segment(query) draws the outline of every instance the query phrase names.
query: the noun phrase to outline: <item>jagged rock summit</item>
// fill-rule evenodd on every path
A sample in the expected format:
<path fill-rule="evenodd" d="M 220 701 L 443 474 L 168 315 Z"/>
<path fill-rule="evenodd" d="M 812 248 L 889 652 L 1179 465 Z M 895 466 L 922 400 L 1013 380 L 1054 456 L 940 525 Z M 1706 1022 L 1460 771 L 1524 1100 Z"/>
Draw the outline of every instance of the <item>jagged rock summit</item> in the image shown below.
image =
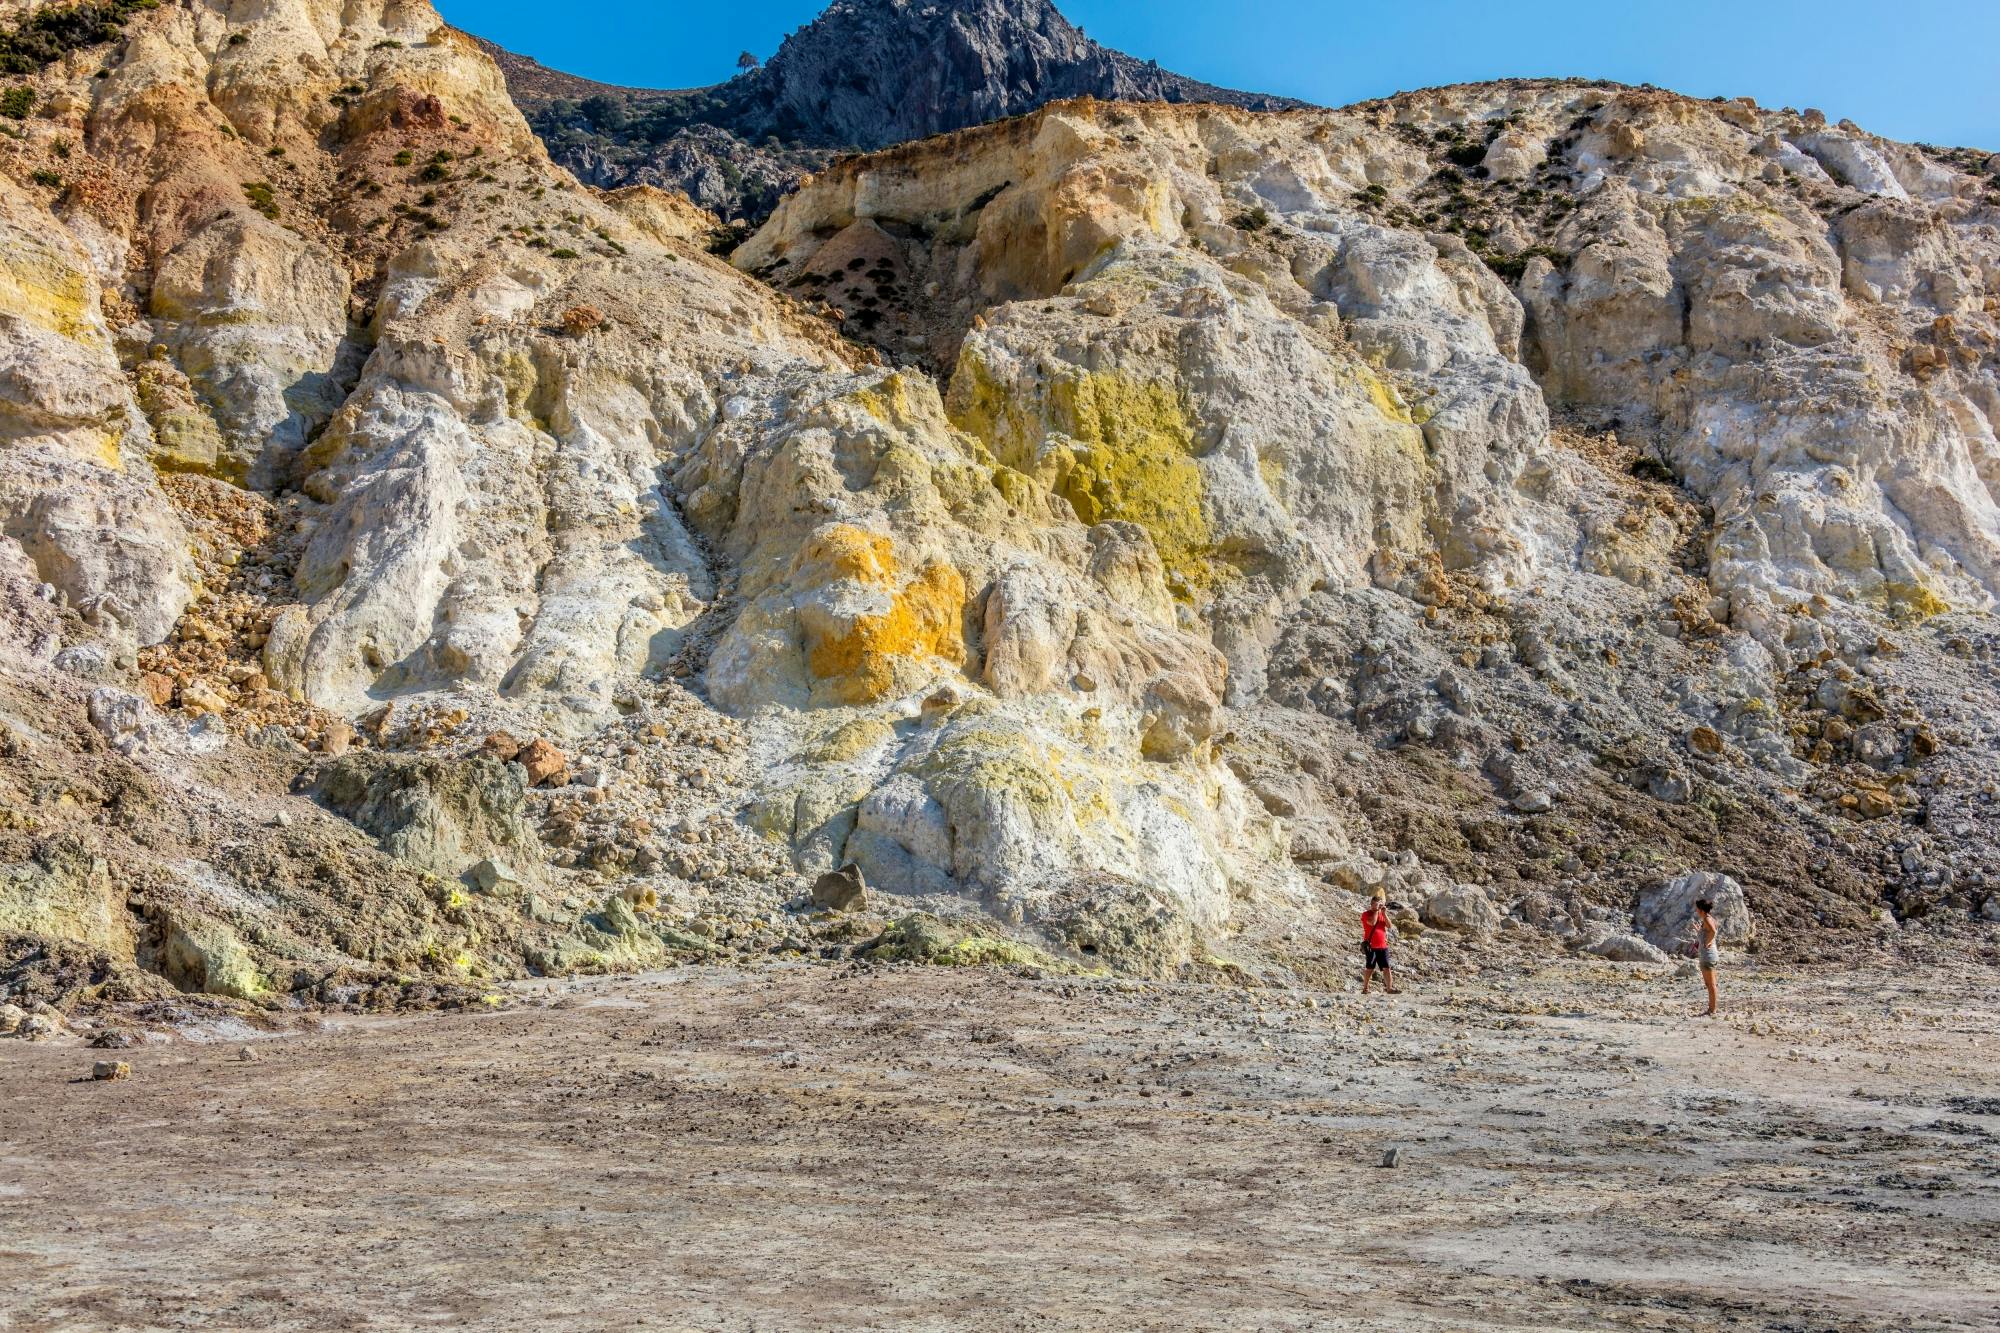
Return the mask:
<path fill-rule="evenodd" d="M 1284 99 L 1224 89 L 1173 73 L 1097 43 L 1066 19 L 1049 0 L 836 0 L 815 21 L 788 37 L 768 63 L 725 85 L 724 97 L 742 106 L 741 120 L 726 126 L 752 137 L 768 132 L 826 147 L 874 149 L 1006 118 L 1055 101 L 1082 96 L 1125 101 L 1212 102 L 1268 111 L 1296 104 Z"/>
<path fill-rule="evenodd" d="M 1088 95 L 1109 100 L 1222 103 L 1263 110 L 1298 105 L 1286 99 L 1219 88 L 1101 46 L 1068 21 L 1048 0 L 840 0 L 787 38 L 768 62 L 715 87 L 678 93 L 612 89 L 578 80 L 569 83 L 519 56 L 503 59 L 511 90 L 561 163 L 596 185 L 652 184 L 675 187 L 726 216 L 762 215 L 803 170 L 819 166 L 830 152 L 874 149 L 1005 118 L 1066 98 Z"/>

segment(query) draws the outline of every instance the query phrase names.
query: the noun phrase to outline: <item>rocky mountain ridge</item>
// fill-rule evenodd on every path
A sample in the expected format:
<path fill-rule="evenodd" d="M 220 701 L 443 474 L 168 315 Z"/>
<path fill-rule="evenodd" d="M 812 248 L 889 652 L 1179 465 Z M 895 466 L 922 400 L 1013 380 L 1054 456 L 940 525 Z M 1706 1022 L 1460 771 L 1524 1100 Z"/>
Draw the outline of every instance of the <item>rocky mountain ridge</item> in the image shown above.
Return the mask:
<path fill-rule="evenodd" d="M 784 192 L 837 153 L 875 149 L 1024 113 L 1051 101 L 1086 95 L 1112 100 L 1221 103 L 1270 110 L 1297 104 L 1285 99 L 1218 88 L 1101 46 L 1065 19 L 1049 0 L 840 0 L 786 39 L 770 60 L 714 87 L 677 93 L 616 89 L 558 75 L 518 56 L 500 55 L 510 89 L 559 164 L 601 188 L 644 183 L 678 190 L 725 217 L 761 220 Z"/>
<path fill-rule="evenodd" d="M 1990 953 L 2000 871 L 1994 551 L 2000 538 L 2000 163 L 1886 140 L 1804 113 L 1576 82 L 1479 84 L 1324 112 L 1074 101 L 829 166 L 724 262 L 707 251 L 715 219 L 659 189 L 590 190 L 549 161 L 486 53 L 413 0 L 275 0 L 248 17 L 218 4 L 134 6 L 10 79 L 0 159 L 0 555 L 0 987 L 60 1007 L 105 998 L 265 1007 L 473 1000 L 492 979 L 722 955 L 908 959 L 1314 983 L 1345 965 L 1357 893 L 1388 888 L 1419 976 L 1560 947 L 1657 966 L 1691 885 L 1731 903 L 1731 944 L 1806 959 L 1889 929 L 1953 931 Z"/>

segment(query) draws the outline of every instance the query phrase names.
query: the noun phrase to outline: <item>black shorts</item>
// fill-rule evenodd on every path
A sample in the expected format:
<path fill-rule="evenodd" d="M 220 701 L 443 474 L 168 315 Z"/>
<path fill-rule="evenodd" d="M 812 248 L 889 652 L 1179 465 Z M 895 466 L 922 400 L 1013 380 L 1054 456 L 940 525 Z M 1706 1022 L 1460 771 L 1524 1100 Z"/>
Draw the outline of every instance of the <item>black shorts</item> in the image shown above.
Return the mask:
<path fill-rule="evenodd" d="M 1376 948 L 1364 945 L 1363 949 L 1366 969 L 1389 971 L 1390 965 L 1389 951 L 1386 947 Z"/>

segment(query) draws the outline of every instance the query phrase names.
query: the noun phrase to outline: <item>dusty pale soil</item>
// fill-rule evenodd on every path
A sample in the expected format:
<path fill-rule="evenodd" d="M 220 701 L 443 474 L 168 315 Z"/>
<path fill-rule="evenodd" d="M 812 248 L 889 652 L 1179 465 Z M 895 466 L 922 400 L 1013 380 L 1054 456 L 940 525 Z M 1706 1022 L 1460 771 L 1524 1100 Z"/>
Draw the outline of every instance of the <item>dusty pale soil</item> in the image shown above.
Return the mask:
<path fill-rule="evenodd" d="M 1563 961 L 1532 977 L 1495 972 L 1397 997 L 1068 982 L 945 969 L 704 969 L 548 986 L 493 1012 L 362 1020 L 279 1038 L 215 1030 L 111 1053 L 69 1044 L 0 1045 L 0 1328 L 453 1328 L 1446 1329 L 1989 1329 L 2000 1325 L 2000 1034 L 1992 972 L 1969 965 L 1807 974 L 1745 966 L 1727 974 L 1733 1013 L 1714 1025 L 1693 1020 L 1694 982 Z M 129 1082 L 80 1082 L 100 1054 L 132 1062 Z"/>

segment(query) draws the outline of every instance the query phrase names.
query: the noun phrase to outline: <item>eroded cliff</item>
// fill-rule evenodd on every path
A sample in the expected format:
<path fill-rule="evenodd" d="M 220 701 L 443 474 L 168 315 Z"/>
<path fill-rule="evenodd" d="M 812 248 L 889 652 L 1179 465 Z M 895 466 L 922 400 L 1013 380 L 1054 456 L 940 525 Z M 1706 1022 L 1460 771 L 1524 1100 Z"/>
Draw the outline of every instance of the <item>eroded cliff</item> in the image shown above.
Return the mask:
<path fill-rule="evenodd" d="M 1733 875 L 1768 946 L 1801 955 L 1881 914 L 2000 915 L 1993 877 L 1996 311 L 2000 210 L 1987 160 L 1888 143 L 1805 114 L 1576 83 L 1488 84 L 1325 113 L 1077 102 L 842 164 L 807 183 L 726 265 L 706 252 L 713 220 L 658 190 L 590 191 L 550 165 L 484 52 L 412 0 L 144 7 L 16 80 L 28 104 L 1 151 L 7 655 L 3 927 L 20 985 L 64 993 L 349 997 L 370 986 L 462 993 L 488 978 L 705 953 L 848 953 L 1313 977 L 1346 957 L 1355 892 L 1386 882 L 1416 933 L 1621 951 L 1682 871 Z M 861 916 L 809 911 L 813 878 L 852 861 L 872 888 Z"/>

